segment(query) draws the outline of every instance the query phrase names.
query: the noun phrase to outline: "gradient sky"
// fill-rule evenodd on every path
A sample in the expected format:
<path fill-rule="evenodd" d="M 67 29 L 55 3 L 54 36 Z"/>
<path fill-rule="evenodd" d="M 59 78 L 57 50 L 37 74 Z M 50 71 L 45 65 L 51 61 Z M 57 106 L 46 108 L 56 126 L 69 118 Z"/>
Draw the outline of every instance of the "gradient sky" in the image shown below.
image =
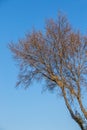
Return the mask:
<path fill-rule="evenodd" d="M 62 99 L 62 98 L 58 97 L 56 93 L 50 93 L 47 91 L 42 94 L 41 92 L 42 88 L 42 87 L 41 83 L 34 83 L 29 89 L 25 90 L 22 88 L 15 88 L 15 84 L 17 80 L 18 68 L 16 64 L 12 58 L 11 53 L 8 48 L 8 43 L 12 41 L 16 42 L 19 38 L 23 38 L 25 34 L 29 31 L 34 27 L 37 29 L 44 29 L 44 25 L 45 19 L 49 18 L 51 17 L 55 19 L 57 16 L 58 10 L 60 10 L 66 14 L 71 24 L 74 28 L 75 29 L 80 29 L 83 33 L 87 33 L 87 0 L 0 0 L 0 54 L 1 52 L 0 59 L 0 130 L 80 130 L 80 129 L 77 125 L 71 118 L 68 112 Z"/>

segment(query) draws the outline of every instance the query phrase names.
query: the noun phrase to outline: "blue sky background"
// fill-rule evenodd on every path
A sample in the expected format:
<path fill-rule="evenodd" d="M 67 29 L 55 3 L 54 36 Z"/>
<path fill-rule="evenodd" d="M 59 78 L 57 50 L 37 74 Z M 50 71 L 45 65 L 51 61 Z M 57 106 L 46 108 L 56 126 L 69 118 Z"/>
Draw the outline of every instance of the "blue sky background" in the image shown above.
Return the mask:
<path fill-rule="evenodd" d="M 41 83 L 34 83 L 29 89 L 25 90 L 22 88 L 15 88 L 15 84 L 17 80 L 18 68 L 15 63 L 8 48 L 8 43 L 12 41 L 16 42 L 19 38 L 23 38 L 26 32 L 30 31 L 34 26 L 37 29 L 44 29 L 44 25 L 45 19 L 46 19 L 51 17 L 55 19 L 57 16 L 58 10 L 60 10 L 66 14 L 71 24 L 74 28 L 75 29 L 80 29 L 83 33 L 87 33 L 87 0 L 0 0 L 0 130 L 80 130 L 80 129 L 77 125 L 71 118 L 64 104 L 63 100 L 59 97 L 58 98 L 57 93 L 50 93 L 47 91 L 42 94 L 41 93 L 42 87 Z"/>

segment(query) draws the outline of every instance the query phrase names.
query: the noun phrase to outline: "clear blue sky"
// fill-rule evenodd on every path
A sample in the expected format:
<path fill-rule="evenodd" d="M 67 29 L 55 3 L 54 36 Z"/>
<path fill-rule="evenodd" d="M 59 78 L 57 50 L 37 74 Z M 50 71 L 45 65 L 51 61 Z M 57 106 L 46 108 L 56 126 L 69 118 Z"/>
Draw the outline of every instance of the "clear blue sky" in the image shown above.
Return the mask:
<path fill-rule="evenodd" d="M 14 60 L 13 60 L 10 52 L 7 47 L 7 46 L 10 41 L 14 41 L 15 42 L 20 38 L 24 37 L 25 33 L 31 30 L 34 25 L 37 29 L 44 29 L 44 22 L 46 18 L 51 18 L 49 17 L 56 18 L 57 16 L 58 10 L 60 10 L 64 12 L 67 16 L 71 24 L 75 29 L 79 28 L 82 32 L 83 33 L 87 32 L 87 0 L 0 0 L 0 54 L 0 107 L 0 130 L 80 130 L 76 123 L 72 120 L 66 108 L 62 99 L 58 97 L 57 98 L 57 93 L 49 93 L 48 91 L 42 94 L 41 93 L 42 87 L 40 82 L 40 84 L 36 83 L 32 85 L 29 89 L 25 91 L 22 87 L 17 89 L 15 88 L 15 84 L 17 80 L 18 68 L 15 64 Z"/>

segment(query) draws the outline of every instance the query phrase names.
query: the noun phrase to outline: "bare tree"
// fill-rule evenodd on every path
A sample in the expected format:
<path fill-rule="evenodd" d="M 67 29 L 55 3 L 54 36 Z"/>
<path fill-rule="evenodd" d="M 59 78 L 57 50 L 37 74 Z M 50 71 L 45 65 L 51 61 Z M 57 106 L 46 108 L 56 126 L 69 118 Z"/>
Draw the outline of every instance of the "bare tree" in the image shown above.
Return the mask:
<path fill-rule="evenodd" d="M 18 64 L 20 68 L 20 72 L 18 78 L 17 86 L 21 84 L 25 87 L 28 87 L 33 81 L 34 80 L 38 81 L 44 79 L 46 86 L 49 90 L 52 90 L 56 88 L 61 93 L 67 107 L 69 111 L 71 116 L 78 125 L 80 126 L 81 130 L 87 130 L 87 101 L 86 103 L 87 95 L 87 36 L 82 35 L 79 31 L 74 31 L 71 26 L 67 19 L 64 15 L 59 14 L 57 19 L 55 20 L 51 19 L 46 21 L 45 31 L 38 31 L 34 30 L 25 36 L 25 39 L 19 40 L 17 44 L 13 43 L 9 43 L 9 47 L 13 54 L 15 59 L 16 59 Z"/>

